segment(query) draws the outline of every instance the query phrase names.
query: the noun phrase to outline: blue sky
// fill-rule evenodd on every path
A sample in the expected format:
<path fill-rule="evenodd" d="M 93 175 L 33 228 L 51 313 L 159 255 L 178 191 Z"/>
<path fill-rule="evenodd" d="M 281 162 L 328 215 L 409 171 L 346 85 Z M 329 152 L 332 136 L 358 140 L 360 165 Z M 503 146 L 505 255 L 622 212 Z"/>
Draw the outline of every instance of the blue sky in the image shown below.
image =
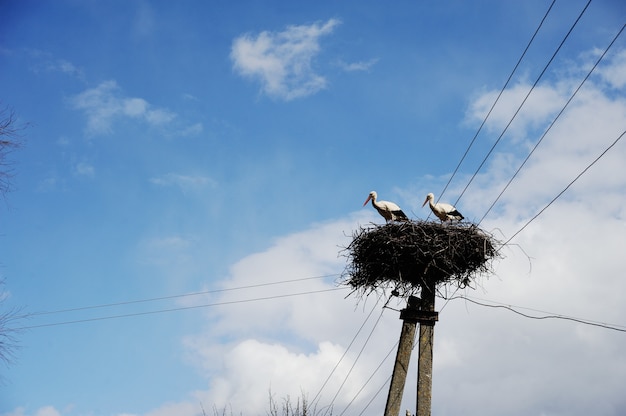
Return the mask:
<path fill-rule="evenodd" d="M 16 177 L 0 209 L 0 274 L 4 280 L 2 308 L 20 308 L 31 316 L 18 322 L 20 347 L 12 365 L 1 367 L 0 416 L 114 415 L 191 416 L 226 407 L 236 414 L 265 414 L 269 389 L 278 397 L 319 394 L 319 407 L 333 404 L 336 414 L 381 414 L 386 396 L 385 380 L 391 372 L 392 358 L 374 371 L 396 342 L 401 324 L 397 313 L 372 299 L 358 300 L 336 283 L 346 264 L 341 252 L 358 226 L 383 221 L 371 207 L 360 207 L 371 190 L 399 204 L 410 217 L 425 219 L 429 210 L 420 206 L 429 191 L 439 196 L 552 1 L 543 1 L 337 2 L 113 1 L 23 1 L 0 3 L 0 100 L 26 124 L 23 147 L 11 155 Z M 477 415 L 617 415 L 626 412 L 626 337 L 623 332 L 562 320 L 535 320 L 465 301 L 439 299 L 440 321 L 436 326 L 433 413 Z M 515 305 L 531 315 L 562 314 L 624 328 L 626 312 L 622 302 L 626 213 L 625 143 L 620 141 L 564 194 L 503 249 L 504 258 L 465 295 L 492 305 Z M 593 0 L 466 193 L 465 187 L 587 2 L 557 0 L 527 53 L 442 199 L 455 204 L 469 221 L 478 221 L 626 21 L 626 6 L 621 1 Z M 506 241 L 612 143 L 626 128 L 626 35 L 620 36 L 480 226 Z M 366 334 L 348 346 L 364 321 L 372 336 L 350 373 Z M 414 408 L 414 380 L 409 376 L 403 407 Z M 324 388 L 320 388 L 347 348 L 347 355 Z"/>

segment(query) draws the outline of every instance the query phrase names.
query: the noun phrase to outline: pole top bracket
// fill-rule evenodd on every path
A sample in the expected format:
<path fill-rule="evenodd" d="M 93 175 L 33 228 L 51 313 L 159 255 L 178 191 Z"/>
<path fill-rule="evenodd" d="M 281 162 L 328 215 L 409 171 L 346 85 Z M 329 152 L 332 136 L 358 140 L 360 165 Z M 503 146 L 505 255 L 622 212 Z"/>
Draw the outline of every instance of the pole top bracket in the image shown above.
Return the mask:
<path fill-rule="evenodd" d="M 400 311 L 400 319 L 406 321 L 410 321 L 417 322 L 421 324 L 432 325 L 438 320 L 438 311 L 426 310 L 422 309 L 423 305 L 420 298 L 415 297 L 411 296 L 408 301 L 408 306 Z"/>
<path fill-rule="evenodd" d="M 407 308 L 400 311 L 400 319 L 407 321 L 415 321 L 421 324 L 430 324 L 434 325 L 435 322 L 438 321 L 438 311 L 430 311 L 420 310 L 411 308 Z"/>

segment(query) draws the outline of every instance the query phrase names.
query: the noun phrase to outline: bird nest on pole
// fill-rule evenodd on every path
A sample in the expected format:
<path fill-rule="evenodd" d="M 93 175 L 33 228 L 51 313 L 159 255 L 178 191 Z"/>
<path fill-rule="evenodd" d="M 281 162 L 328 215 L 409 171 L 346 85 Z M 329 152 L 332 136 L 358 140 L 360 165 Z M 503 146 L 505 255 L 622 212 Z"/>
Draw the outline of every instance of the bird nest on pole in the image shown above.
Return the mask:
<path fill-rule="evenodd" d="M 399 295 L 406 296 L 418 294 L 425 288 L 433 292 L 442 284 L 452 283 L 461 288 L 467 287 L 480 274 L 490 271 L 491 260 L 499 256 L 497 248 L 498 242 L 489 234 L 470 223 L 440 223 L 429 221 L 412 221 L 394 222 L 383 225 L 373 225 L 354 231 L 352 243 L 345 249 L 349 262 L 342 276 L 343 283 L 362 295 L 367 295 L 375 291 L 389 289 L 395 290 Z"/>

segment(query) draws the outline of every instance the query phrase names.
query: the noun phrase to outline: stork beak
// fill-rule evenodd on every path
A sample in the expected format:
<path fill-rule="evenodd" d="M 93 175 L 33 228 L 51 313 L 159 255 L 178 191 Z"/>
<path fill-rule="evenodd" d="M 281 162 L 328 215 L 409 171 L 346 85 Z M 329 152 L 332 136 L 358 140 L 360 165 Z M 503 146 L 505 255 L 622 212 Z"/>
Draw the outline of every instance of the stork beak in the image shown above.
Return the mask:
<path fill-rule="evenodd" d="M 427 197 L 422 206 L 423 207 L 424 207 L 428 201 L 428 199 Z"/>
<path fill-rule="evenodd" d="M 371 196 L 368 196 L 368 197 L 363 204 L 364 207 L 370 200 L 371 198 Z"/>

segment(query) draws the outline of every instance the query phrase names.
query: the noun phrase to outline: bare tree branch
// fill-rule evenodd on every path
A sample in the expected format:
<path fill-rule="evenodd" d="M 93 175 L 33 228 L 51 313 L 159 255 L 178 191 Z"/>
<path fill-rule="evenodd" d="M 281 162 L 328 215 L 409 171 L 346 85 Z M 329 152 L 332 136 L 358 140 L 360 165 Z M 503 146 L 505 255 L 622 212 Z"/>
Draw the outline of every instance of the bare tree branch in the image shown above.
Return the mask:
<path fill-rule="evenodd" d="M 19 346 L 16 336 L 19 331 L 19 322 L 23 320 L 26 316 L 22 314 L 20 308 L 12 308 L 5 311 L 0 311 L 0 361 L 8 365 L 15 359 L 15 353 Z M 0 307 L 5 299 L 5 294 L 1 289 L 4 284 L 4 280 L 0 280 Z"/>
<path fill-rule="evenodd" d="M 8 157 L 15 149 L 21 147 L 22 141 L 21 131 L 29 125 L 27 124 L 18 125 L 14 110 L 7 106 L 0 109 L 0 195 L 4 195 L 11 190 L 11 180 L 13 176 L 12 164 Z"/>

